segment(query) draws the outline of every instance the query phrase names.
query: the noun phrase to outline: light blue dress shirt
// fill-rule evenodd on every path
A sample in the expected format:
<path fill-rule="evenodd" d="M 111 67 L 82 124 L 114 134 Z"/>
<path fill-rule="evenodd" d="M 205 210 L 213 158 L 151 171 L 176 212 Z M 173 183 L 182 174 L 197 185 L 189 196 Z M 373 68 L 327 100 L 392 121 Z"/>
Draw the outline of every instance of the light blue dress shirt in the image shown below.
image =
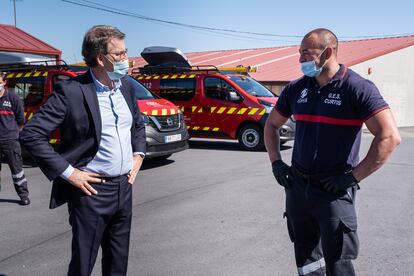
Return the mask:
<path fill-rule="evenodd" d="M 98 81 L 91 70 L 90 70 L 95 86 L 98 99 L 101 118 L 102 132 L 98 150 L 94 158 L 85 167 L 79 168 L 82 170 L 96 173 L 110 177 L 122 175 L 127 173 L 132 169 L 133 163 L 133 154 L 131 142 L 131 127 L 133 122 L 133 118 L 127 103 L 119 88 L 122 86 L 121 80 L 114 81 L 114 87 L 112 90 Z M 74 169 L 71 165 L 60 175 L 66 179 L 73 173 Z"/>

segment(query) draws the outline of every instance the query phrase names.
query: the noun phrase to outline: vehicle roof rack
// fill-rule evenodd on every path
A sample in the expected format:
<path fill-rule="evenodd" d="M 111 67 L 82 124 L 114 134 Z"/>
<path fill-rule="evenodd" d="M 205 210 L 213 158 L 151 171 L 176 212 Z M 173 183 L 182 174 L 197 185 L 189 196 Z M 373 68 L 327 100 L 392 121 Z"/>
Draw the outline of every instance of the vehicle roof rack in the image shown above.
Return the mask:
<path fill-rule="evenodd" d="M 180 73 L 202 72 L 208 72 L 212 71 L 214 72 L 218 72 L 219 70 L 216 66 L 212 65 L 203 65 L 187 67 L 169 66 L 150 66 L 146 66 L 132 69 L 132 74 L 159 74 Z"/>
<path fill-rule="evenodd" d="M 61 60 L 57 60 L 53 59 L 54 60 L 35 61 L 14 63 L 0 64 L 0 71 L 7 72 L 20 71 L 24 70 L 31 71 L 47 69 L 68 69 L 69 67 L 65 61 Z"/>

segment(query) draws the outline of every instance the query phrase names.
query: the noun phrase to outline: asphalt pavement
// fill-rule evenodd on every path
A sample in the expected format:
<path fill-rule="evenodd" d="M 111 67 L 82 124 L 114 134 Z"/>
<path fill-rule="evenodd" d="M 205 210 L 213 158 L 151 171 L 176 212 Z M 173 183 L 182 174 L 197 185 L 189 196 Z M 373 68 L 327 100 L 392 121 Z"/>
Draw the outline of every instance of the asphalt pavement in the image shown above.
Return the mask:
<path fill-rule="evenodd" d="M 239 149 L 238 145 L 232 142 L 215 141 L 211 142 L 197 140 L 191 142 L 190 149 L 174 155 L 166 161 L 146 161 L 134 185 L 133 197 L 134 203 L 128 275 L 296 275 L 293 248 L 286 231 L 286 222 L 282 217 L 284 209 L 284 190 L 274 181 L 266 152 L 246 152 Z M 380 170 L 362 182 L 357 198 L 358 228 L 361 246 L 359 258 L 354 262 L 358 275 L 413 275 L 414 267 L 414 196 L 414 128 L 401 129 L 403 141 L 386 165 Z M 0 275 L 66 275 L 70 252 L 71 235 L 66 205 L 53 210 L 48 209 L 51 185 L 37 167 L 26 166 L 25 170 L 29 183 L 31 206 L 19 206 L 8 168 L 3 163 L 2 176 L 2 189 L 0 193 Z M 365 155 L 372 137 L 364 133 L 362 142 L 361 157 Z M 283 158 L 290 161 L 292 150 L 292 142 L 288 142 L 282 151 Z M 99 255 L 92 275 L 101 275 Z"/>

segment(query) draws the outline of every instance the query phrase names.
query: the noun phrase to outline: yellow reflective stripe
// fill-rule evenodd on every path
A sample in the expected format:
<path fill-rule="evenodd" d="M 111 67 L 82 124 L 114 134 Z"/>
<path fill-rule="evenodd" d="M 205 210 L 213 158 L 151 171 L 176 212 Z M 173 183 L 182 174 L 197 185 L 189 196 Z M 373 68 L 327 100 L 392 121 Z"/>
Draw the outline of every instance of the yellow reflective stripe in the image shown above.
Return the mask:
<path fill-rule="evenodd" d="M 259 108 L 253 108 L 249 111 L 248 115 L 253 115 L 257 112 Z"/>
<path fill-rule="evenodd" d="M 202 113 L 203 112 L 203 108 L 201 106 L 198 111 L 198 113 Z"/>
<path fill-rule="evenodd" d="M 187 126 L 187 129 L 190 129 L 190 126 Z"/>
<path fill-rule="evenodd" d="M 161 114 L 163 116 L 167 115 L 167 109 L 162 109 Z"/>
<path fill-rule="evenodd" d="M 145 80 L 147 80 L 151 79 L 151 76 L 147 76 L 146 75 Z"/>
<path fill-rule="evenodd" d="M 158 110 L 153 110 L 152 113 L 152 115 L 155 115 L 153 116 L 158 115 Z"/>
<path fill-rule="evenodd" d="M 176 74 L 172 76 L 171 75 L 171 79 L 173 79 L 177 78 L 178 75 Z"/>
<path fill-rule="evenodd" d="M 215 127 L 217 128 L 213 128 L 212 131 L 219 131 L 219 128 Z"/>
<path fill-rule="evenodd" d="M 181 109 L 182 113 L 183 112 L 185 111 L 185 107 L 183 106 Z"/>
<path fill-rule="evenodd" d="M 32 75 L 35 77 L 37 77 L 42 73 L 40 72 L 36 72 Z"/>
<path fill-rule="evenodd" d="M 143 114 L 147 115 L 147 112 L 145 111 L 141 113 L 143 113 Z"/>
<path fill-rule="evenodd" d="M 49 143 L 51 143 L 53 144 L 57 142 L 57 139 L 51 139 L 50 138 Z"/>
<path fill-rule="evenodd" d="M 14 75 L 14 73 L 11 73 L 7 75 L 6 78 L 12 78 Z"/>
<path fill-rule="evenodd" d="M 211 128 L 208 127 L 205 127 L 204 126 L 203 131 L 207 131 Z"/>
<path fill-rule="evenodd" d="M 222 107 L 216 112 L 219 114 L 223 113 L 225 111 L 226 107 Z"/>
<path fill-rule="evenodd" d="M 238 108 L 233 107 L 231 108 L 227 111 L 227 114 L 231 114 Z"/>
<path fill-rule="evenodd" d="M 24 77 L 29 77 L 33 74 L 30 72 L 26 73 L 25 73 Z"/>
<path fill-rule="evenodd" d="M 264 115 L 266 113 L 266 109 L 264 109 L 258 114 L 260 115 Z"/>
<path fill-rule="evenodd" d="M 33 117 L 33 113 L 30 113 L 30 114 L 27 120 L 29 120 Z"/>
<path fill-rule="evenodd" d="M 245 113 L 248 108 L 242 108 L 236 113 L 241 115 Z"/>
<path fill-rule="evenodd" d="M 18 73 L 16 76 L 16 78 L 18 78 L 22 76 L 24 74 L 22 73 Z"/>
<path fill-rule="evenodd" d="M 211 107 L 210 112 L 213 113 L 216 108 L 217 107 Z"/>
<path fill-rule="evenodd" d="M 194 112 L 197 108 L 197 106 L 192 106 L 191 109 L 192 107 L 192 112 Z"/>
<path fill-rule="evenodd" d="M 181 79 L 186 78 L 187 75 L 185 74 L 181 75 L 179 78 Z"/>
<path fill-rule="evenodd" d="M 196 75 L 197 74 L 192 74 L 188 77 L 190 78 L 194 78 Z"/>
<path fill-rule="evenodd" d="M 44 72 L 42 76 L 48 76 L 48 72 L 46 72 L 48 71 Z"/>
<path fill-rule="evenodd" d="M 145 76 L 140 76 L 139 75 L 138 80 L 142 80 L 144 77 Z"/>
<path fill-rule="evenodd" d="M 174 109 L 170 109 L 170 113 L 171 115 L 175 115 L 176 114 L 176 110 Z"/>
<path fill-rule="evenodd" d="M 193 130 L 197 130 L 201 128 L 199 126 L 195 126 L 194 125 Z"/>
<path fill-rule="evenodd" d="M 157 75 L 152 78 L 154 79 L 159 79 L 160 77 L 161 76 Z"/>

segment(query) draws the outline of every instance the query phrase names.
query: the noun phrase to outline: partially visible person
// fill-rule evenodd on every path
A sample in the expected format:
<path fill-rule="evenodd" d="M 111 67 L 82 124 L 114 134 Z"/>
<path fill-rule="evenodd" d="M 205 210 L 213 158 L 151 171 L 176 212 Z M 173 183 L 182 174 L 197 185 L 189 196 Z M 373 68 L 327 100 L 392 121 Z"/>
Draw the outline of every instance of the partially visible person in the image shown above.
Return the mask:
<path fill-rule="evenodd" d="M 337 61 L 338 43 L 336 35 L 329 30 L 321 28 L 312 31 L 304 36 L 299 49 L 299 62 L 304 76 L 290 83 L 283 91 L 274 109 L 270 114 L 265 126 L 265 143 L 272 165 L 273 173 L 278 183 L 284 187 L 286 194 L 286 214 L 289 234 L 294 246 L 298 275 L 325 275 L 348 276 L 355 275 L 352 260 L 357 258 L 359 247 L 355 206 L 355 198 L 359 183 L 381 167 L 401 140 L 392 112 L 374 84 Z M 290 167 L 281 159 L 278 129 L 293 115 L 296 120 L 296 130 L 292 158 Z M 374 136 L 367 154 L 361 162 L 358 157 L 361 140 L 361 128 L 364 123 Z"/>
<path fill-rule="evenodd" d="M 0 191 L 1 189 L 1 174 L 2 162 L 5 161 L 8 165 L 11 171 L 14 187 L 20 199 L 19 204 L 22 205 L 29 205 L 30 203 L 28 187 L 27 181 L 23 169 L 23 163 L 20 144 L 18 140 L 20 130 L 23 126 L 25 121 L 23 105 L 18 96 L 13 92 L 8 90 L 5 85 L 5 74 L 0 71 Z"/>
<path fill-rule="evenodd" d="M 86 73 L 67 81 L 60 82 L 44 106 L 30 120 L 21 133 L 21 141 L 31 153 L 44 173 L 53 183 L 50 208 L 54 208 L 67 202 L 69 213 L 69 222 L 72 227 L 72 254 L 67 275 L 80 276 L 91 275 L 99 248 L 102 247 L 102 275 L 126 275 L 128 264 L 130 233 L 132 214 L 132 185 L 141 166 L 146 152 L 145 126 L 137 104 L 135 87 L 132 79 L 127 74 L 129 66 L 124 33 L 112 26 L 98 25 L 88 30 L 84 37 L 82 48 L 82 54 L 89 69 Z M 57 153 L 48 142 L 49 134 L 58 128 L 60 129 L 61 144 Z"/>

